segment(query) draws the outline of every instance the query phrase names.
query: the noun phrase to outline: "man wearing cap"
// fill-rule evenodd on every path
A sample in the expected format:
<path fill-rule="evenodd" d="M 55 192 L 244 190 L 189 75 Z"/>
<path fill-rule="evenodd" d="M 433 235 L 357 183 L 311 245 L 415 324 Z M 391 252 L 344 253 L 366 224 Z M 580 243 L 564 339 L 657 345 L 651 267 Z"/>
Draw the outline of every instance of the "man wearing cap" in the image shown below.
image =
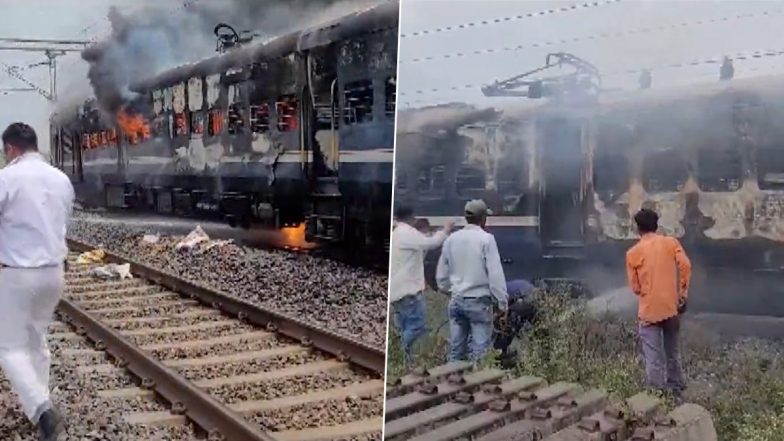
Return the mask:
<path fill-rule="evenodd" d="M 450 361 L 465 360 L 468 355 L 470 341 L 470 358 L 475 361 L 481 359 L 491 346 L 493 331 L 493 303 L 495 302 L 500 316 L 506 316 L 508 298 L 504 274 L 496 242 L 492 235 L 484 231 L 487 215 L 491 214 L 483 200 L 473 200 L 466 203 L 465 210 L 466 227 L 448 237 L 444 243 L 438 264 L 436 278 L 439 289 L 451 294 L 448 310 L 450 325 Z"/>
<path fill-rule="evenodd" d="M 28 124 L 13 123 L 2 134 L 3 151 L 8 163 L 0 172 L 0 365 L 29 420 L 38 427 L 40 440 L 55 441 L 65 428 L 62 416 L 50 398 L 50 354 L 47 344 L 47 330 L 64 289 L 63 261 L 67 258 L 66 227 L 73 206 L 74 190 L 67 176 L 49 164 L 38 152 L 36 132 Z"/>
<path fill-rule="evenodd" d="M 399 207 L 395 213 L 397 223 L 392 235 L 391 246 L 390 300 L 395 325 L 401 337 L 404 351 L 406 366 L 411 362 L 412 345 L 426 332 L 425 319 L 425 305 L 424 292 L 425 288 L 424 265 L 424 252 L 440 247 L 453 227 L 448 222 L 443 229 L 430 236 L 425 234 L 415 227 L 418 221 L 414 218 L 412 209 L 408 207 Z"/>

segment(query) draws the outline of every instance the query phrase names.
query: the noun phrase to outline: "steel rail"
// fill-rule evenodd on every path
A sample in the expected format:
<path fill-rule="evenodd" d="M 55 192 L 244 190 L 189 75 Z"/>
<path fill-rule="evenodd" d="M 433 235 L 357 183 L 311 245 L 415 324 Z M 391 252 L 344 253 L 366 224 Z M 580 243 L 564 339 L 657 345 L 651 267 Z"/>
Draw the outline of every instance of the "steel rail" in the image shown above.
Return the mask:
<path fill-rule="evenodd" d="M 96 320 L 69 300 L 61 299 L 58 309 L 66 321 L 76 326 L 78 334 L 85 334 L 96 343 L 97 347 L 108 352 L 122 363 L 127 370 L 142 379 L 142 387 L 149 387 L 172 404 L 172 412 L 182 413 L 211 435 L 211 440 L 219 433 L 226 441 L 277 441 L 273 437 L 261 431 L 256 427 L 175 372 L 150 356 L 123 338 L 120 334 Z"/>
<path fill-rule="evenodd" d="M 186 295 L 205 304 L 253 324 L 294 339 L 305 345 L 311 346 L 335 356 L 339 359 L 360 366 L 383 376 L 386 361 L 385 352 L 364 343 L 285 315 L 279 312 L 267 309 L 233 297 L 226 293 L 201 284 L 183 279 L 171 274 L 105 250 L 108 261 L 130 264 L 132 273 L 140 277 Z M 101 247 L 68 238 L 68 247 L 74 251 L 88 251 Z"/>

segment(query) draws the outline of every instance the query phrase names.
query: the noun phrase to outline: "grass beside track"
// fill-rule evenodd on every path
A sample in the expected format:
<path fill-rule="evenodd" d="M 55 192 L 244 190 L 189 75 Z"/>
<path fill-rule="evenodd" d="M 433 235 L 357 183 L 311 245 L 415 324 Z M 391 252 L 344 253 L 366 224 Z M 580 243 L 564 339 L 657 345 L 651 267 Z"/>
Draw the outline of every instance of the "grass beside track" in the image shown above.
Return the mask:
<path fill-rule="evenodd" d="M 688 323 L 682 328 L 680 345 L 683 366 L 689 387 L 686 393 L 686 400 L 706 407 L 711 412 L 720 441 L 784 441 L 784 350 L 781 344 L 752 340 L 721 341 L 716 335 Z M 537 292 L 536 299 L 540 313 L 537 323 L 526 330 L 521 340 L 514 342 L 520 352 L 516 373 L 541 376 L 550 380 L 578 382 L 586 386 L 604 388 L 613 398 L 628 397 L 644 389 L 644 374 L 638 348 L 634 321 L 612 316 L 597 317 L 590 314 L 584 301 L 571 299 L 559 292 Z M 448 326 L 444 325 L 436 334 L 436 330 L 446 319 L 447 297 L 439 293 L 427 292 L 429 334 L 417 344 L 416 365 L 430 367 L 445 363 L 448 344 Z M 391 325 L 388 349 L 388 375 L 394 378 L 403 374 L 403 357 L 399 339 Z M 494 354 L 481 364 L 495 364 Z"/>

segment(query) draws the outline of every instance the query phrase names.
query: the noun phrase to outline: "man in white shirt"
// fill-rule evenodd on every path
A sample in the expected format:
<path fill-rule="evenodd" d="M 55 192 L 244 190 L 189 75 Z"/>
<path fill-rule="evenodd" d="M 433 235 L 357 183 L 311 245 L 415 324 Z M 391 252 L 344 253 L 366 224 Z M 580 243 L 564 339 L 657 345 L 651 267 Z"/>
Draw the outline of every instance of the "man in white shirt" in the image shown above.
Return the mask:
<path fill-rule="evenodd" d="M 40 439 L 44 441 L 55 441 L 64 428 L 64 422 L 57 408 L 50 402 L 49 389 L 50 355 L 47 344 L 47 330 L 64 289 L 63 261 L 67 258 L 66 227 L 73 206 L 74 190 L 68 177 L 47 163 L 38 152 L 36 134 L 30 126 L 22 123 L 13 123 L 2 134 L 3 150 L 7 164 L 0 172 L 0 366 L 20 401 L 26 416 L 38 427 Z"/>
<path fill-rule="evenodd" d="M 396 210 L 395 216 L 397 223 L 392 235 L 391 248 L 391 265 L 389 290 L 391 309 L 393 313 L 394 321 L 402 340 L 406 365 L 411 362 L 411 349 L 416 340 L 426 332 L 425 317 L 425 305 L 424 292 L 425 288 L 424 265 L 424 256 L 425 252 L 439 247 L 443 243 L 452 227 L 450 222 L 443 229 L 430 236 L 424 234 L 415 227 L 416 221 L 410 208 L 406 207 L 401 207 Z"/>
<path fill-rule="evenodd" d="M 466 227 L 452 234 L 444 243 L 438 265 L 436 279 L 440 290 L 451 294 L 448 310 L 450 325 L 450 361 L 465 360 L 468 354 L 470 340 L 470 358 L 475 361 L 482 359 L 491 345 L 493 334 L 493 303 L 495 302 L 500 316 L 505 316 L 508 306 L 508 297 L 505 278 L 496 242 L 494 236 L 484 231 L 487 216 L 490 212 L 483 200 L 472 200 L 465 205 Z"/>

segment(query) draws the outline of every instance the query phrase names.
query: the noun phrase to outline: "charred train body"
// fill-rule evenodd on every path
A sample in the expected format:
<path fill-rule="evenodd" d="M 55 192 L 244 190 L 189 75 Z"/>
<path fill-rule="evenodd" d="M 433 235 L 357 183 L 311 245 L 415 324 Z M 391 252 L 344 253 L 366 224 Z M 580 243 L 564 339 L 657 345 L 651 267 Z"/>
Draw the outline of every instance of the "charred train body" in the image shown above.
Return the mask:
<path fill-rule="evenodd" d="M 694 289 L 727 294 L 703 297 L 701 308 L 737 313 L 739 295 L 747 313 L 784 313 L 784 296 L 779 283 L 771 283 L 784 269 L 784 143 L 783 76 L 749 81 L 736 80 L 699 88 L 665 91 L 646 90 L 625 95 L 603 95 L 576 105 L 554 100 L 542 105 L 491 111 L 458 106 L 443 106 L 400 112 L 396 198 L 414 205 L 417 214 L 430 217 L 433 225 L 445 216 L 459 217 L 465 200 L 483 197 L 496 212 L 487 223 L 496 235 L 509 277 L 579 277 L 599 291 L 624 285 L 623 260 L 625 251 L 637 237 L 632 215 L 643 206 L 655 209 L 660 215 L 660 231 L 680 238 L 691 255 L 695 268 Z"/>
<path fill-rule="evenodd" d="M 357 243 L 383 250 L 388 241 L 391 197 L 396 78 L 398 5 L 392 1 L 312 29 L 291 33 L 265 43 L 234 47 L 219 56 L 177 68 L 132 84 L 135 99 L 126 101 L 111 115 L 91 101 L 70 117 L 55 114 L 51 123 L 53 160 L 73 178 L 82 205 L 195 216 L 215 216 L 241 226 L 264 222 L 280 226 L 305 225 L 310 239 L 334 243 Z M 99 47 L 86 50 L 83 58 L 101 56 Z"/>

